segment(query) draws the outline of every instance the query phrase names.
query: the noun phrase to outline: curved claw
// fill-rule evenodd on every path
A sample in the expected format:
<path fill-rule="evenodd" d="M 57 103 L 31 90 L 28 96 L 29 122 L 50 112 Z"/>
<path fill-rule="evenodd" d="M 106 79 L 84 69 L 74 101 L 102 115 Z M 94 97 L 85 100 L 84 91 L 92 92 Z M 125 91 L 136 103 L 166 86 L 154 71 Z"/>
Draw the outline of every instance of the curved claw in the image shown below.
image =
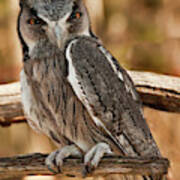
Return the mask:
<path fill-rule="evenodd" d="M 84 166 L 82 172 L 82 174 L 83 178 L 87 177 L 87 175 L 92 173 L 94 171 L 95 167 L 90 164 L 88 164 Z"/>
<path fill-rule="evenodd" d="M 78 148 L 74 145 L 68 145 L 70 146 L 66 146 L 53 152 L 46 158 L 45 163 L 48 168 L 51 172 L 55 174 L 63 172 L 61 171 L 61 167 L 63 166 L 63 163 L 64 159 L 72 155 L 73 156 L 78 156 L 76 155 L 80 156 L 81 154 Z"/>
<path fill-rule="evenodd" d="M 49 170 L 50 171 L 54 174 L 61 173 L 60 167 L 57 166 L 56 161 L 56 157 L 59 152 L 59 150 L 53 152 L 46 158 L 45 163 L 46 165 Z"/>
<path fill-rule="evenodd" d="M 59 173 L 60 173 L 62 172 L 59 172 L 59 168 L 58 170 L 58 171 L 57 171 L 51 168 L 50 165 L 47 165 L 48 170 L 51 172 L 55 175 Z"/>
<path fill-rule="evenodd" d="M 112 154 L 112 152 L 109 145 L 105 143 L 99 143 L 93 147 L 88 151 L 84 158 L 84 165 L 85 163 L 82 173 L 83 177 L 86 177 L 88 173 L 89 174 L 93 172 L 91 171 L 95 171 L 94 170 L 98 165 L 100 161 L 105 154 Z"/>

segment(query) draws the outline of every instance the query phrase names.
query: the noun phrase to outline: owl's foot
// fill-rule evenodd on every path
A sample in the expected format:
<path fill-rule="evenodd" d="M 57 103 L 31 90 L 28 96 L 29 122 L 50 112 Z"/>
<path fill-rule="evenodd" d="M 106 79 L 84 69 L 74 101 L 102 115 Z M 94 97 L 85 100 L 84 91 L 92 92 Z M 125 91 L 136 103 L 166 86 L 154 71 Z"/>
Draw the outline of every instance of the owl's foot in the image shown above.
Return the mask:
<path fill-rule="evenodd" d="M 84 158 L 84 165 L 85 165 L 82 174 L 83 172 L 83 177 L 84 177 L 88 176 L 86 175 L 92 172 L 98 165 L 100 161 L 105 154 L 112 154 L 112 152 L 109 145 L 105 143 L 99 143 L 93 147 L 88 151 Z"/>
<path fill-rule="evenodd" d="M 61 168 L 63 165 L 63 163 L 64 159 L 70 156 L 79 156 L 81 157 L 82 155 L 78 148 L 74 145 L 68 145 L 70 146 L 66 146 L 53 152 L 46 158 L 45 163 L 49 170 L 55 174 L 60 173 L 61 173 Z"/>

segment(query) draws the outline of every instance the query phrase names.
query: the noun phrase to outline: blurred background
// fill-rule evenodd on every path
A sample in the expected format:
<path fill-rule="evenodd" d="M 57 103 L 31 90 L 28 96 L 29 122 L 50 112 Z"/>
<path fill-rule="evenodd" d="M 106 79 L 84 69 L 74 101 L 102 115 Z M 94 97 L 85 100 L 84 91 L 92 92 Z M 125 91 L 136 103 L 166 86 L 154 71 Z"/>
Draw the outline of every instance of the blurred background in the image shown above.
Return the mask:
<path fill-rule="evenodd" d="M 150 71 L 177 76 L 180 76 L 180 0 L 110 0 L 85 0 L 91 16 L 93 29 L 97 36 L 99 36 L 105 45 L 126 69 L 137 70 Z M 16 26 L 18 10 L 18 0 L 0 0 L 0 84 L 18 81 L 20 70 L 22 66 L 21 60 L 22 58 L 20 46 L 16 31 Z M 173 113 L 167 113 L 145 108 L 145 115 L 154 136 L 164 156 L 169 158 L 171 162 L 171 167 L 168 175 L 170 180 L 180 180 L 180 115 Z M 8 128 L 0 128 L 0 156 L 8 156 L 18 154 L 36 152 L 49 152 L 56 148 L 45 136 L 34 133 L 26 124 L 18 124 Z M 38 177 L 38 180 L 53 180 L 53 177 Z M 27 180 L 32 180 L 32 176 L 24 179 Z"/>

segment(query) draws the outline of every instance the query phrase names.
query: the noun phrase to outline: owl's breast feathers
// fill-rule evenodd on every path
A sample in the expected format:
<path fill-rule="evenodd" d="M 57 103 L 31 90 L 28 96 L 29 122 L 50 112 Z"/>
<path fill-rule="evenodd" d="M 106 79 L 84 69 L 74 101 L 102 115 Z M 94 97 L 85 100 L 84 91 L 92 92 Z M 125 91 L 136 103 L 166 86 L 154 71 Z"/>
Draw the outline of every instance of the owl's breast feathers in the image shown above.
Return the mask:
<path fill-rule="evenodd" d="M 139 155 L 150 156 L 159 155 L 159 151 L 152 137 L 149 129 L 143 117 L 141 105 L 140 101 L 133 84 L 127 73 L 101 44 L 97 43 L 94 38 L 80 37 L 69 42 L 64 54 L 58 48 L 44 47 L 44 52 L 35 52 L 33 58 L 24 63 L 24 69 L 22 75 L 22 96 L 25 112 L 29 118 L 30 124 L 36 127 L 51 138 L 58 144 L 75 144 L 85 152 L 99 142 L 105 142 L 111 145 L 112 149 L 116 149 L 121 154 L 134 156 Z M 47 49 L 51 49 L 49 54 Z"/>
<path fill-rule="evenodd" d="M 82 151 L 86 152 L 93 146 L 97 143 L 102 141 L 106 142 L 108 140 L 103 133 L 98 130 L 98 128 L 92 120 L 83 104 L 82 104 L 74 93 L 70 85 L 67 80 L 67 63 L 64 57 L 62 52 L 48 45 L 44 50 L 41 49 L 42 52 L 39 52 L 37 47 L 34 52 L 32 60 L 30 59 L 24 63 L 24 68 L 21 73 L 22 98 L 22 102 L 24 106 L 25 113 L 28 119 L 29 124 L 35 129 L 44 133 L 50 137 L 58 146 L 62 145 L 63 146 L 69 144 L 76 144 Z M 49 54 L 47 50 L 47 47 L 52 51 Z"/>

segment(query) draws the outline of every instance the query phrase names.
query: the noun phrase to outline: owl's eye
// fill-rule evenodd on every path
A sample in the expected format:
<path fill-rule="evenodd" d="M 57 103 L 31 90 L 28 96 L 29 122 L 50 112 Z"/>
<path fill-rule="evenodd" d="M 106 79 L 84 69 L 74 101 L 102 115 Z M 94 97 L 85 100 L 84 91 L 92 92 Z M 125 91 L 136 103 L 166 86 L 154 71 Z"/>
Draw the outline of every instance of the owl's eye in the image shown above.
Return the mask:
<path fill-rule="evenodd" d="M 38 18 L 30 18 L 27 22 L 28 24 L 33 25 L 42 25 L 46 23 L 42 20 Z"/>
<path fill-rule="evenodd" d="M 82 15 L 82 13 L 80 12 L 73 12 L 69 18 L 69 20 L 78 19 L 80 19 Z"/>

